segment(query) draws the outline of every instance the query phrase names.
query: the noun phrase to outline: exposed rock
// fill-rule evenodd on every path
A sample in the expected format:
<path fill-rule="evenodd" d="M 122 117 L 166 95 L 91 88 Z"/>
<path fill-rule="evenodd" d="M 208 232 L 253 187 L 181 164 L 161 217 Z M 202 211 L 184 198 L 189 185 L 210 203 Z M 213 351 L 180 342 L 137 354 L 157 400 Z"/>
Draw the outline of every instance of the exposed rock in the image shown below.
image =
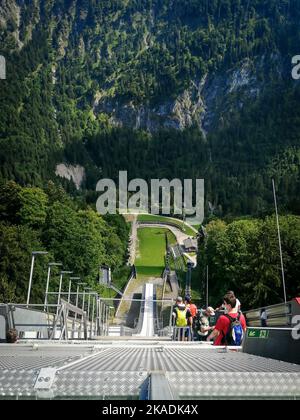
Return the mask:
<path fill-rule="evenodd" d="M 241 109 L 247 101 L 258 97 L 262 88 L 262 81 L 259 81 L 259 74 L 267 74 L 270 70 L 264 56 L 255 62 L 246 59 L 233 69 L 208 75 L 199 80 L 192 80 L 189 88 L 184 91 L 174 100 L 169 99 L 154 107 L 145 104 L 138 106 L 131 102 L 120 102 L 118 98 L 105 91 L 95 93 L 93 108 L 94 114 L 106 114 L 111 125 L 119 127 L 129 127 L 137 129 L 145 129 L 152 132 L 164 128 L 170 128 L 182 130 L 196 124 L 204 134 L 223 124 L 225 118 L 229 116 L 234 109 Z M 273 57 L 272 72 L 276 72 L 279 77 L 282 71 L 282 64 L 279 57 Z"/>
<path fill-rule="evenodd" d="M 20 49 L 24 46 L 20 39 L 20 31 L 19 31 L 21 19 L 21 9 L 19 5 L 18 5 L 16 1 L 8 0 L 2 0 L 0 10 L 0 29 L 5 30 L 9 30 L 15 39 L 16 43 L 16 47 Z"/>
<path fill-rule="evenodd" d="M 172 128 L 181 130 L 196 123 L 201 127 L 201 117 L 204 110 L 204 104 L 201 95 L 201 91 L 203 87 L 204 81 L 198 82 L 192 81 L 189 89 L 185 90 L 175 101 L 169 100 L 155 107 L 149 107 L 148 105 L 136 106 L 133 102 L 125 103 L 120 103 L 117 98 L 109 97 L 102 93 L 97 92 L 94 99 L 93 107 L 95 114 L 104 113 L 108 115 L 110 123 L 115 126 L 121 127 L 125 126 L 137 129 L 146 129 L 149 131 L 155 131 L 161 128 Z"/>
<path fill-rule="evenodd" d="M 57 165 L 55 174 L 60 177 L 68 180 L 73 182 L 78 190 L 80 189 L 85 178 L 85 170 L 83 166 L 77 165 L 76 166 L 64 164 L 63 163 Z"/>

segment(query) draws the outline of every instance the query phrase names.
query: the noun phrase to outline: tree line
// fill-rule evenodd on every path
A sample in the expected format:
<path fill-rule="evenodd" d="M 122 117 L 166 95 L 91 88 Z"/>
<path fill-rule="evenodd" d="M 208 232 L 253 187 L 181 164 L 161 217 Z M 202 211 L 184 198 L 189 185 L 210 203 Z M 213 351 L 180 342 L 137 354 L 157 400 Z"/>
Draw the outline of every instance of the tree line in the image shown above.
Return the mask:
<path fill-rule="evenodd" d="M 284 297 L 276 219 L 273 215 L 263 219 L 251 219 L 237 220 L 230 223 L 220 220 L 211 221 L 207 226 L 207 236 L 202 238 L 198 261 L 199 265 L 193 278 L 202 284 L 203 296 L 206 296 L 206 280 L 207 266 L 209 273 L 209 295 L 210 305 L 217 306 L 222 303 L 222 296 L 229 290 L 233 290 L 242 302 L 243 310 L 247 310 L 284 302 Z M 280 217 L 280 224 L 282 240 L 283 256 L 287 294 L 289 300 L 299 296 L 300 290 L 300 217 L 291 215 Z"/>
<path fill-rule="evenodd" d="M 47 266 L 48 262 L 59 262 L 63 264 L 64 270 L 72 271 L 91 286 L 96 288 L 99 278 L 99 267 L 103 264 L 109 264 L 118 279 L 118 272 L 123 270 L 127 257 L 127 249 L 129 228 L 122 216 L 109 216 L 107 220 L 96 213 L 93 208 L 82 204 L 73 199 L 60 187 L 51 182 L 43 189 L 35 187 L 21 187 L 13 181 L 0 183 L 0 302 L 19 302 L 24 303 L 27 291 L 31 258 L 31 252 L 36 251 L 48 251 L 49 255 L 37 258 L 34 273 L 34 286 L 31 301 L 42 304 L 46 285 Z M 58 271 L 52 283 L 52 291 L 57 291 L 58 277 Z"/>

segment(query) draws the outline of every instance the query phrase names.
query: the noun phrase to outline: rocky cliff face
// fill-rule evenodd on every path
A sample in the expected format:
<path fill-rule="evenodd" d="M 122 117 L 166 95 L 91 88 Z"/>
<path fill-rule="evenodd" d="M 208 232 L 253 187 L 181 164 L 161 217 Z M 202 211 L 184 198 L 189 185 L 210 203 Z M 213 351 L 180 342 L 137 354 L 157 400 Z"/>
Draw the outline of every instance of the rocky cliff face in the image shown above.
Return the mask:
<path fill-rule="evenodd" d="M 55 174 L 59 177 L 66 179 L 73 182 L 78 191 L 81 187 L 84 181 L 86 174 L 85 175 L 85 170 L 82 166 L 78 165 L 67 165 L 62 163 L 62 164 L 57 165 Z"/>
<path fill-rule="evenodd" d="M 32 33 L 39 22 L 40 22 L 41 0 L 31 0 L 30 9 L 28 9 L 26 0 L 2 0 L 0 7 L 0 32 L 1 36 L 0 38 L 3 43 L 8 45 L 13 52 L 16 49 L 20 51 L 32 38 Z"/>
<path fill-rule="evenodd" d="M 52 72 L 53 94 L 55 105 L 55 119 L 60 122 L 60 115 L 71 115 L 78 120 L 93 121 L 104 120 L 113 126 L 143 129 L 152 132 L 162 128 L 182 130 L 195 124 L 205 133 L 223 124 L 233 110 L 243 108 L 244 102 L 255 100 L 274 73 L 279 80 L 282 73 L 282 59 L 279 52 L 274 55 L 270 67 L 268 51 L 257 53 L 251 51 L 257 49 L 255 38 L 268 37 L 269 27 L 264 28 L 260 20 L 269 15 L 272 22 L 273 9 L 262 11 L 259 6 L 245 17 L 242 7 L 239 12 L 244 19 L 253 19 L 246 34 L 249 39 L 247 47 L 239 59 L 229 66 L 226 62 L 226 49 L 242 50 L 239 39 L 234 41 L 235 31 L 230 34 L 232 25 L 241 25 L 234 14 L 227 11 L 228 19 L 220 19 L 222 10 L 213 6 L 209 9 L 207 2 L 199 0 L 191 3 L 190 13 L 178 4 L 168 0 L 163 7 L 159 1 L 148 2 L 108 1 L 100 4 L 91 0 L 82 1 L 74 0 L 64 1 L 42 0 L 2 0 L 0 10 L 0 50 L 6 47 L 7 51 L 20 50 L 30 43 L 36 30 L 47 34 L 47 52 L 50 67 L 43 70 Z M 292 10 L 279 9 L 285 19 Z M 233 4 L 233 11 L 238 12 Z M 243 31 L 243 24 L 238 30 Z M 257 17 L 257 25 L 253 23 Z"/>
<path fill-rule="evenodd" d="M 145 104 L 137 106 L 132 102 L 126 103 L 119 101 L 117 97 L 111 98 L 96 96 L 93 105 L 93 111 L 96 117 L 104 113 L 108 118 L 111 125 L 121 127 L 128 127 L 147 130 L 151 132 L 161 129 L 174 129 L 181 130 L 196 125 L 205 134 L 216 128 L 221 128 L 225 119 L 230 119 L 230 113 L 238 109 L 242 109 L 245 103 L 258 99 L 261 92 L 266 85 L 266 79 L 276 77 L 279 82 L 284 78 L 285 66 L 282 57 L 274 55 L 270 63 L 262 56 L 254 62 L 248 59 L 243 60 L 235 68 L 206 75 L 200 80 L 192 80 L 189 88 L 183 91 L 175 100 L 167 99 L 154 108 Z"/>

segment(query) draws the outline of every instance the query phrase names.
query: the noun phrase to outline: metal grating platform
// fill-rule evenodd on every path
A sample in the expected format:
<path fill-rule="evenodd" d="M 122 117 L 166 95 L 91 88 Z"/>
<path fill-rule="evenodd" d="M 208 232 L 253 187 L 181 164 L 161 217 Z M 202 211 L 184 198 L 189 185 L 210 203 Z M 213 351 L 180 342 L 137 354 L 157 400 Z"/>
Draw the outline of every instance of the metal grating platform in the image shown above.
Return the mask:
<path fill-rule="evenodd" d="M 172 385 L 175 386 L 180 397 L 186 399 L 197 399 L 200 395 L 202 399 L 223 398 L 241 398 L 246 399 L 257 398 L 261 399 L 268 398 L 300 398 L 300 377 L 299 373 L 273 373 L 251 372 L 228 373 L 220 372 L 203 372 L 201 373 L 195 373 L 192 375 L 168 373 L 167 377 Z"/>
<path fill-rule="evenodd" d="M 34 345 L 28 346 L 21 346 L 17 345 L 12 348 L 12 346 L 0 345 L 0 371 L 7 369 L 24 370 L 39 369 L 49 367 L 60 367 L 79 359 L 92 353 L 94 349 L 86 347 L 81 349 L 68 347 L 64 348 L 54 347 L 47 347 Z"/>
<path fill-rule="evenodd" d="M 172 387 L 176 388 L 179 399 L 235 398 L 300 398 L 300 366 L 250 355 L 239 352 L 192 344 L 183 344 L 160 342 L 144 343 L 100 342 L 93 345 L 47 344 L 42 343 L 31 345 L 19 344 L 14 346 L 0 345 L 0 398 L 51 398 L 137 399 L 145 382 L 152 372 L 161 372 Z M 44 372 L 43 368 L 55 368 L 52 379 L 47 377 L 41 389 L 38 378 L 50 374 Z"/>
<path fill-rule="evenodd" d="M 248 355 L 242 353 L 230 352 L 225 354 L 222 350 L 194 348 L 186 348 L 161 346 L 152 348 L 126 347 L 103 349 L 100 355 L 89 360 L 80 362 L 74 367 L 67 368 L 70 371 L 75 369 L 82 371 L 138 371 L 142 370 L 151 371 L 183 372 L 187 371 L 192 372 L 298 372 L 300 375 L 300 365 L 294 365 L 269 359 Z"/>

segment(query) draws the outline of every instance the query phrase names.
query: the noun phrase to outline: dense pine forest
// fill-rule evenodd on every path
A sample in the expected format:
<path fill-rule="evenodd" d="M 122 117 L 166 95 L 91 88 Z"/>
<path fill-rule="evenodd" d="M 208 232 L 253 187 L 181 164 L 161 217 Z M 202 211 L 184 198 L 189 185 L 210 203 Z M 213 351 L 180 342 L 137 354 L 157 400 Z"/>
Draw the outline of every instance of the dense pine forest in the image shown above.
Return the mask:
<path fill-rule="evenodd" d="M 45 1 L 4 2 L 0 13 L 0 51 L 7 59 L 7 81 L 1 81 L 0 100 L 0 146 L 1 178 L 14 180 L 23 185 L 33 183 L 42 186 L 45 180 L 53 179 L 56 164 L 61 161 L 84 164 L 87 172 L 87 188 L 93 191 L 100 176 L 114 176 L 118 170 L 129 169 L 132 176 L 151 177 L 153 171 L 168 177 L 200 176 L 206 179 L 207 201 L 218 215 L 260 214 L 268 211 L 270 203 L 270 180 L 273 175 L 280 185 L 281 200 L 288 211 L 299 212 L 299 93 L 299 84 L 291 78 L 291 57 L 299 52 L 299 3 L 293 0 L 267 1 L 256 0 L 224 1 L 191 0 L 178 2 L 153 0 L 125 1 Z M 200 85 L 203 78 L 207 81 L 196 93 L 191 90 L 191 83 Z M 147 114 L 148 123 L 139 121 Z M 188 101 L 195 102 L 192 112 Z"/>
<path fill-rule="evenodd" d="M 71 251 L 76 252 L 75 242 L 81 235 L 80 228 L 87 223 L 87 239 L 93 237 L 93 244 L 83 247 L 88 254 L 78 259 L 77 272 L 95 279 L 96 261 L 107 260 L 117 271 L 124 262 L 127 226 L 118 219 L 106 221 L 94 214 L 96 182 L 103 177 L 117 178 L 119 170 L 128 170 L 130 178 L 205 178 L 207 222 L 220 218 L 229 223 L 240 217 L 255 217 L 253 229 L 257 232 L 259 221 L 273 214 L 272 177 L 276 182 L 281 215 L 300 215 L 300 83 L 292 79 L 292 57 L 300 53 L 299 0 L 56 0 L 2 0 L 0 7 L 0 54 L 7 59 L 7 80 L 0 80 L 0 167 L 1 199 L 0 206 L 1 264 L 0 300 L 12 296 L 22 301 L 22 280 L 18 276 L 28 270 L 28 251 L 34 247 L 44 247 L 51 252 L 50 257 L 61 259 L 67 266 L 71 265 Z M 83 166 L 86 175 L 78 192 L 72 182 L 56 177 L 56 166 L 61 163 Z M 255 303 L 261 303 L 269 296 L 275 301 L 278 297 L 259 289 Z M 215 250 L 209 263 L 216 268 L 215 259 L 226 258 Z M 299 270 L 295 267 L 289 282 L 298 282 Z M 69 228 L 77 234 L 69 240 L 66 232 Z M 295 233 L 298 220 L 286 218 L 282 224 L 294 221 Z M 55 188 L 56 199 L 49 190 L 49 184 Z M 22 266 L 10 267 L 13 260 Z M 276 270 L 277 282 L 281 271 L 277 266 Z M 222 276 L 216 271 L 217 285 Z"/>

